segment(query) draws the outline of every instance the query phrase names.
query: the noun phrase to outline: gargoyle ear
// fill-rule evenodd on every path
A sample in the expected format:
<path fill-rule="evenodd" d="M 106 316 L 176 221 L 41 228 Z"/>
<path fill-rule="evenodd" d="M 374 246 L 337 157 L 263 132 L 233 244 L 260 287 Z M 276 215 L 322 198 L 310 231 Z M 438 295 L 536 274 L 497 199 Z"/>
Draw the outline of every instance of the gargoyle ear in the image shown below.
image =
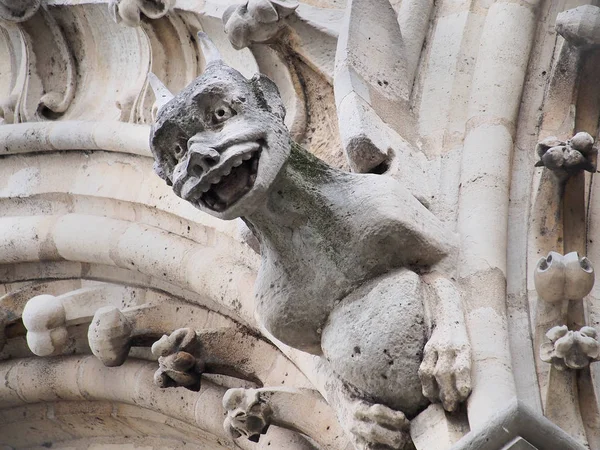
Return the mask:
<path fill-rule="evenodd" d="M 247 4 L 247 8 L 250 15 L 257 21 L 264 24 L 277 22 L 279 20 L 279 16 L 278 12 L 272 2 L 268 0 L 249 0 Z"/>
<path fill-rule="evenodd" d="M 222 17 L 222 21 L 224 25 L 228 25 L 227 24 L 233 15 L 236 11 L 239 5 L 230 5 L 224 12 Z"/>
<path fill-rule="evenodd" d="M 161 178 L 165 181 L 168 186 L 172 186 L 172 182 L 171 181 L 166 174 L 163 165 L 161 164 L 157 161 L 155 161 L 153 165 L 154 172 Z"/>
<path fill-rule="evenodd" d="M 560 140 L 553 136 L 551 136 L 539 142 L 536 147 L 536 152 L 540 158 L 546 153 L 546 151 L 553 147 L 558 146 L 565 145 L 565 142 Z"/>
<path fill-rule="evenodd" d="M 274 6 L 278 13 L 280 19 L 285 18 L 291 15 L 299 6 L 299 2 L 292 0 L 270 0 L 270 3 Z"/>
<path fill-rule="evenodd" d="M 257 95 L 263 97 L 258 99 L 260 103 L 264 103 L 263 108 L 277 116 L 282 120 L 285 118 L 286 111 L 278 89 L 275 83 L 265 75 L 261 74 L 255 74 L 251 80 L 252 84 L 256 87 L 255 91 Z"/>

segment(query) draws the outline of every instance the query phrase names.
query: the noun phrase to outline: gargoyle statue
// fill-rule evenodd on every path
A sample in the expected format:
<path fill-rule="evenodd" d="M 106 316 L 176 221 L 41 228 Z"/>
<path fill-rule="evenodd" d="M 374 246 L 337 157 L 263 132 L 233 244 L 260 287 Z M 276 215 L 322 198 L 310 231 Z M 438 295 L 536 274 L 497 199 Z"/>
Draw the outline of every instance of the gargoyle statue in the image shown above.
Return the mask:
<path fill-rule="evenodd" d="M 454 234 L 399 183 L 388 176 L 348 173 L 332 168 L 293 142 L 284 124 L 285 110 L 276 85 L 262 74 L 249 79 L 224 63 L 210 40 L 200 32 L 199 37 L 207 62 L 204 73 L 177 95 L 165 95 L 166 89 L 153 75 L 150 80 L 157 94 L 158 114 L 150 138 L 156 172 L 171 186 L 176 194 L 199 209 L 225 221 L 241 216 L 260 241 L 262 261 L 255 287 L 256 309 L 262 324 L 275 338 L 290 346 L 321 357 L 322 367 L 330 376 L 325 388 L 328 400 L 358 448 L 399 449 L 412 445 L 407 433 L 408 421 L 433 401 L 440 401 L 451 412 L 469 395 L 471 358 L 460 298 L 454 284 L 430 268 L 453 252 Z"/>

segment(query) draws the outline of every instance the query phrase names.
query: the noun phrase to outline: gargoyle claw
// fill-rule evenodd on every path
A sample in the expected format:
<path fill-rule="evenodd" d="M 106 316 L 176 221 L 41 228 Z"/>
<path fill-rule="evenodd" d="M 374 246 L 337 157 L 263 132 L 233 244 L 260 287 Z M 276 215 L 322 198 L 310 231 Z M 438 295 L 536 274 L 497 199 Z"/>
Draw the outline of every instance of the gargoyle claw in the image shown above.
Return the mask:
<path fill-rule="evenodd" d="M 381 449 L 407 450 L 411 448 L 412 442 L 408 432 L 410 424 L 402 412 L 393 410 L 381 404 L 369 404 L 365 402 L 356 402 L 352 420 L 351 431 L 355 438 L 355 444 L 359 450 Z"/>
<path fill-rule="evenodd" d="M 460 403 L 466 400 L 471 391 L 471 362 L 470 347 L 466 345 L 441 344 L 432 339 L 426 345 L 424 351 L 424 358 L 419 370 L 419 375 L 423 389 L 423 395 L 433 402 L 441 401 L 444 409 L 450 412 L 455 411 Z"/>

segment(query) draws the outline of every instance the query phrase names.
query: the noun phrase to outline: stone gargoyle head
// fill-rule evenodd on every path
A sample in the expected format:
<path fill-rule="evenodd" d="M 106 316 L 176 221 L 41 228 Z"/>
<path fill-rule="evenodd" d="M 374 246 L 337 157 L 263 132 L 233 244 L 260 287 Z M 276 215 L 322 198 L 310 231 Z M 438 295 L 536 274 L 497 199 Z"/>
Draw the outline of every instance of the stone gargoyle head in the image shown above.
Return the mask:
<path fill-rule="evenodd" d="M 227 220 L 249 215 L 265 202 L 270 188 L 287 160 L 291 146 L 289 133 L 284 123 L 285 111 L 277 86 L 264 75 L 256 75 L 250 80 L 223 62 L 215 46 L 204 33 L 197 33 L 206 59 L 206 70 L 189 85 L 176 95 L 171 94 L 155 76 L 151 75 L 150 81 L 157 97 L 158 113 L 150 135 L 150 146 L 155 158 L 155 171 L 172 186 L 175 193 L 201 210 L 221 219 Z"/>

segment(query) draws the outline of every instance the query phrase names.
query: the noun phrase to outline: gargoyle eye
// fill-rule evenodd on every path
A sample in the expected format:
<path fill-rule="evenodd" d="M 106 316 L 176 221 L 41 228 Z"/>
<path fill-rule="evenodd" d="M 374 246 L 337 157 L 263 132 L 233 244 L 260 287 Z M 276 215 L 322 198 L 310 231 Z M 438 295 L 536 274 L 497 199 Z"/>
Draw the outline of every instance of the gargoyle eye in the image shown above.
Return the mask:
<path fill-rule="evenodd" d="M 220 104 L 214 108 L 212 115 L 212 120 L 211 118 L 213 124 L 217 124 L 222 123 L 237 114 L 230 106 L 224 104 Z"/>
<path fill-rule="evenodd" d="M 177 160 L 181 160 L 185 153 L 185 147 L 178 143 L 176 145 L 175 143 L 174 154 L 174 155 Z"/>

